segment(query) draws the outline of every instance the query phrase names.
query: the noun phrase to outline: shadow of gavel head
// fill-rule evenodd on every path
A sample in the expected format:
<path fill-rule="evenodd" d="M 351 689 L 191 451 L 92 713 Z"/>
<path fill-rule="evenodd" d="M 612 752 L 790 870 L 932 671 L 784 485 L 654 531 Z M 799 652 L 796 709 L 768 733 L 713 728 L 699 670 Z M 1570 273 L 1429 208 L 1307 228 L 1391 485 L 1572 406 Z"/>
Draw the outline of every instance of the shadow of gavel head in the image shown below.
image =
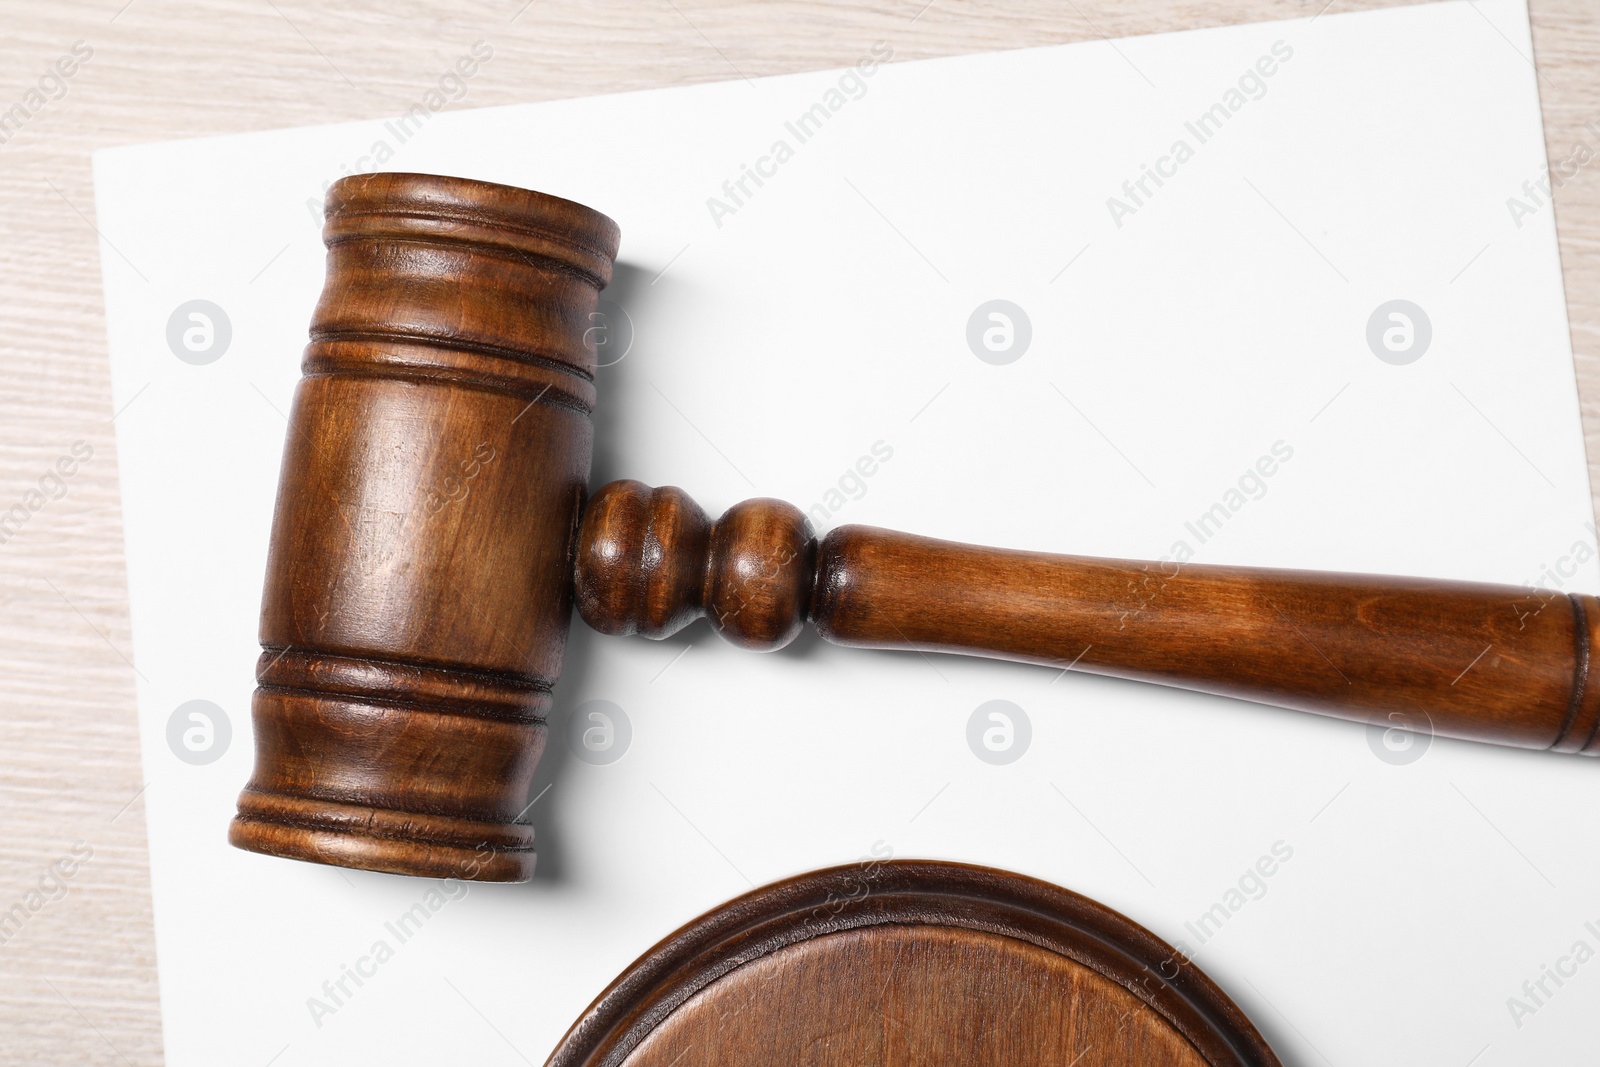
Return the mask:
<path fill-rule="evenodd" d="M 620 235 L 613 221 L 578 204 L 526 190 L 444 177 L 388 174 L 343 178 L 327 194 L 328 271 L 290 418 L 266 574 L 253 719 L 257 761 L 229 833 L 233 844 L 255 852 L 396 873 L 502 881 L 529 879 L 534 865 L 533 829 L 519 821 L 542 746 L 573 607 L 601 632 L 663 638 L 703 615 L 723 637 L 753 650 L 781 648 L 809 621 L 835 644 L 981 655 L 1174 685 L 1362 722 L 1396 734 L 1428 734 L 1594 755 L 1600 747 L 1600 657 L 1590 655 L 1600 607 L 1592 596 L 1476 583 L 1096 559 L 980 548 L 858 526 L 839 527 L 818 543 L 798 508 L 766 498 L 739 503 L 714 522 L 681 490 L 614 481 L 588 499 L 598 294 L 610 279 Z"/>

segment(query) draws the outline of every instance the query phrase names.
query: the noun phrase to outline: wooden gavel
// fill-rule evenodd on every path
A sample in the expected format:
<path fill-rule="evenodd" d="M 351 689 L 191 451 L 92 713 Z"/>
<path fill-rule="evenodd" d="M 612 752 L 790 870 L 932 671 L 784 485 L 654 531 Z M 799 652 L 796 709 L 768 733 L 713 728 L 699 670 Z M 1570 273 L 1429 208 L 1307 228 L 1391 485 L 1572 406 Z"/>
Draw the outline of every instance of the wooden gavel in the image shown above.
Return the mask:
<path fill-rule="evenodd" d="M 1446 737 L 1596 755 L 1600 684 L 1591 654 L 1600 601 L 1548 590 L 1421 579 L 1108 560 L 981 548 L 861 526 L 840 527 L 818 542 L 799 509 L 774 499 L 745 500 L 713 522 L 681 489 L 614 481 L 589 498 L 595 353 L 587 337 L 619 244 L 613 221 L 576 203 L 511 187 L 437 176 L 385 174 L 343 178 L 327 194 L 328 271 L 290 420 L 268 561 L 253 716 L 257 760 L 229 833 L 233 845 L 258 852 L 379 871 L 515 882 L 532 876 L 533 828 L 520 823 L 561 664 L 572 606 L 598 631 L 663 638 L 703 615 L 724 638 L 752 650 L 780 649 L 809 621 L 838 645 L 976 654 L 1172 685 L 1363 722 L 1414 724 Z"/>

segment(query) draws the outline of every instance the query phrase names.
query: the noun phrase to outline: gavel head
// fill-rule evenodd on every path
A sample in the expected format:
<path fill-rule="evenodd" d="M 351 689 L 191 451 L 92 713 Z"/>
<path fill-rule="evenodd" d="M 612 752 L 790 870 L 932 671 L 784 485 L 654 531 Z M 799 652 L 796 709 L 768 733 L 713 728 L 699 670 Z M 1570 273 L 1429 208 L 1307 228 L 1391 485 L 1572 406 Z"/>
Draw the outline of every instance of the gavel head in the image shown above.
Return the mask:
<path fill-rule="evenodd" d="M 573 202 L 506 186 L 433 176 L 388 174 L 344 178 L 327 193 L 328 275 L 312 324 L 286 442 L 267 570 L 253 711 L 256 762 L 229 833 L 234 846 L 268 854 L 396 873 L 515 882 L 532 876 L 532 829 L 518 822 L 543 745 L 552 686 L 559 675 L 571 610 L 575 540 L 590 470 L 595 351 L 589 341 L 599 292 L 609 281 L 620 234 L 612 220 Z"/>

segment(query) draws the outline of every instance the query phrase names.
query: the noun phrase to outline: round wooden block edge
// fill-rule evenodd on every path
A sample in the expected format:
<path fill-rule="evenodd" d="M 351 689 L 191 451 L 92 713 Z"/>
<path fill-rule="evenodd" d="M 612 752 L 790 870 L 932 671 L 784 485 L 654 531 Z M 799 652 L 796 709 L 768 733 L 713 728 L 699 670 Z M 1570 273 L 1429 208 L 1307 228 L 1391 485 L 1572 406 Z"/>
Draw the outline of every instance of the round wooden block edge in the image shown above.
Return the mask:
<path fill-rule="evenodd" d="M 1233 1001 L 1182 953 L 1120 913 L 1070 890 L 1016 873 L 975 865 L 929 860 L 886 860 L 822 869 L 764 886 L 715 908 L 677 930 L 640 957 L 603 991 L 566 1033 L 545 1067 L 617 1067 L 657 1027 L 694 995 L 745 964 L 803 941 L 855 929 L 889 925 L 934 925 L 978 931 L 1016 939 L 1069 958 L 1127 989 L 1178 1031 L 1215 1067 L 1282 1067 L 1269 1045 Z"/>

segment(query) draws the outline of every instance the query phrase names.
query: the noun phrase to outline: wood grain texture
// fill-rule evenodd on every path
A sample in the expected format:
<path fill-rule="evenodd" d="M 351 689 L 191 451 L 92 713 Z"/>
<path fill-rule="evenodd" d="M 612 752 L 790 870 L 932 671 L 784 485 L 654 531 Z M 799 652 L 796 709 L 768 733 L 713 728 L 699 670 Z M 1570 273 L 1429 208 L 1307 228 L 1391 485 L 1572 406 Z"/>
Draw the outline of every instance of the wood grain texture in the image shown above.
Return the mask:
<path fill-rule="evenodd" d="M 792 503 L 766 498 L 742 501 L 713 523 L 684 491 L 672 486 L 653 489 L 630 479 L 602 485 L 586 508 L 578 538 L 575 569 L 576 601 L 582 618 L 602 633 L 665 638 L 701 616 L 728 641 L 752 651 L 769 651 L 788 645 L 802 630 L 815 572 L 816 544 L 806 517 Z"/>
<path fill-rule="evenodd" d="M 595 351 L 588 338 L 600 291 L 610 280 L 620 234 L 613 220 L 568 200 L 485 182 L 401 174 L 344 177 L 327 194 L 324 233 L 329 263 L 291 413 L 269 551 L 253 718 L 257 760 L 228 837 L 239 848 L 397 873 L 526 881 L 534 867 L 533 828 L 518 822 L 545 739 L 552 687 L 560 676 L 571 610 L 571 543 L 587 491 L 592 451 Z"/>
<path fill-rule="evenodd" d="M 832 1067 L 903 1064 L 958 1064 L 976 1067 L 1277 1067 L 1279 1061 L 1242 1012 L 1191 960 L 1127 918 L 1085 897 L 1014 873 L 948 862 L 870 860 L 809 873 L 758 889 L 695 919 L 648 951 L 599 995 L 550 1056 L 546 1067 L 733 1067 L 754 1062 Z"/>
<path fill-rule="evenodd" d="M 969 545 L 864 526 L 839 526 L 818 543 L 799 509 L 769 498 L 744 501 L 712 523 L 681 488 L 612 481 L 596 491 L 577 536 L 576 599 L 583 620 L 602 632 L 663 638 L 702 615 L 722 637 L 750 650 L 774 650 L 793 640 L 807 620 L 830 642 L 853 647 L 943 652 L 998 658 L 1163 684 L 1423 733 L 1529 748 L 1600 755 L 1600 656 L 1593 654 L 1600 604 L 1593 596 L 1488 584 L 1398 577 L 1101 559 Z"/>
<path fill-rule="evenodd" d="M 490 39 L 498 57 L 474 80 L 464 106 L 485 106 L 824 68 L 853 62 L 861 44 L 883 38 L 909 59 L 1306 15 L 1321 5 L 1293 0 L 1116 0 L 890 3 L 620 0 L 602 5 L 573 0 L 319 4 L 298 0 L 210 0 L 201 7 L 164 0 L 37 3 L 0 2 L 1 95 L 6 108 L 78 39 L 95 49 L 66 92 L 0 147 L 0 439 L 0 501 L 15 502 L 78 440 L 93 451 L 69 487 L 1 546 L 0 661 L 6 681 L 0 714 L 0 899 L 9 908 L 82 841 L 94 854 L 76 868 L 66 896 L 39 911 L 0 948 L 0 1061 L 158 1064 L 161 1053 L 118 491 L 89 153 L 109 145 L 399 114 L 474 40 Z M 1531 0 L 1548 152 L 1563 158 L 1600 112 L 1600 13 L 1589 0 Z M 1600 182 L 1589 168 L 1555 192 L 1556 212 L 1589 453 L 1600 458 Z M 1387 4 L 1334 0 L 1332 12 Z"/>
<path fill-rule="evenodd" d="M 967 1067 L 1204 1067 L 1207 1062 L 1186 1039 L 1126 990 L 1083 965 L 1031 945 L 978 932 L 929 926 L 899 926 L 852 931 L 799 943 L 747 964 L 699 993 L 647 1036 L 622 1062 L 627 1067 L 743 1067 L 758 1050 L 764 1063 L 833 1067 L 910 1064 L 960 1064 Z"/>
<path fill-rule="evenodd" d="M 1516 587 L 1395 577 L 1112 560 L 990 549 L 858 526 L 833 530 L 822 543 L 811 612 L 823 637 L 838 644 L 987 655 L 1175 686 L 1352 720 L 1483 742 L 1594 755 L 1600 705 L 1592 633 L 1600 623 L 1600 602 L 1588 595 L 1534 594 Z"/>
<path fill-rule="evenodd" d="M 1593 756 L 1600 716 L 1591 633 L 1600 623 L 1594 596 L 1441 580 L 1098 559 L 967 545 L 859 525 L 836 528 L 819 543 L 798 507 L 766 497 L 736 503 L 713 523 L 683 490 L 614 480 L 588 500 L 597 353 L 590 327 L 620 244 L 617 224 L 586 207 L 545 194 L 457 177 L 394 173 L 343 177 L 326 194 L 327 270 L 288 424 L 268 554 L 252 720 L 256 762 L 228 836 L 240 849 L 397 874 L 523 882 L 534 875 L 533 829 L 519 820 L 541 752 L 573 606 L 600 632 L 664 637 L 699 616 L 731 643 L 760 652 L 785 647 L 809 621 L 835 644 L 1002 658 L 1177 686 L 1422 733 Z"/>
<path fill-rule="evenodd" d="M 758 1050 L 764 1063 L 833 1067 L 905 1064 L 958 1064 L 973 1067 L 1205 1067 L 1207 1062 L 1185 1039 L 1128 992 L 1087 967 L 1033 946 L 977 932 L 913 925 L 852 931 L 801 943 L 752 962 L 699 993 L 650 1034 L 622 1063 L 627 1067 L 743 1067 Z"/>

